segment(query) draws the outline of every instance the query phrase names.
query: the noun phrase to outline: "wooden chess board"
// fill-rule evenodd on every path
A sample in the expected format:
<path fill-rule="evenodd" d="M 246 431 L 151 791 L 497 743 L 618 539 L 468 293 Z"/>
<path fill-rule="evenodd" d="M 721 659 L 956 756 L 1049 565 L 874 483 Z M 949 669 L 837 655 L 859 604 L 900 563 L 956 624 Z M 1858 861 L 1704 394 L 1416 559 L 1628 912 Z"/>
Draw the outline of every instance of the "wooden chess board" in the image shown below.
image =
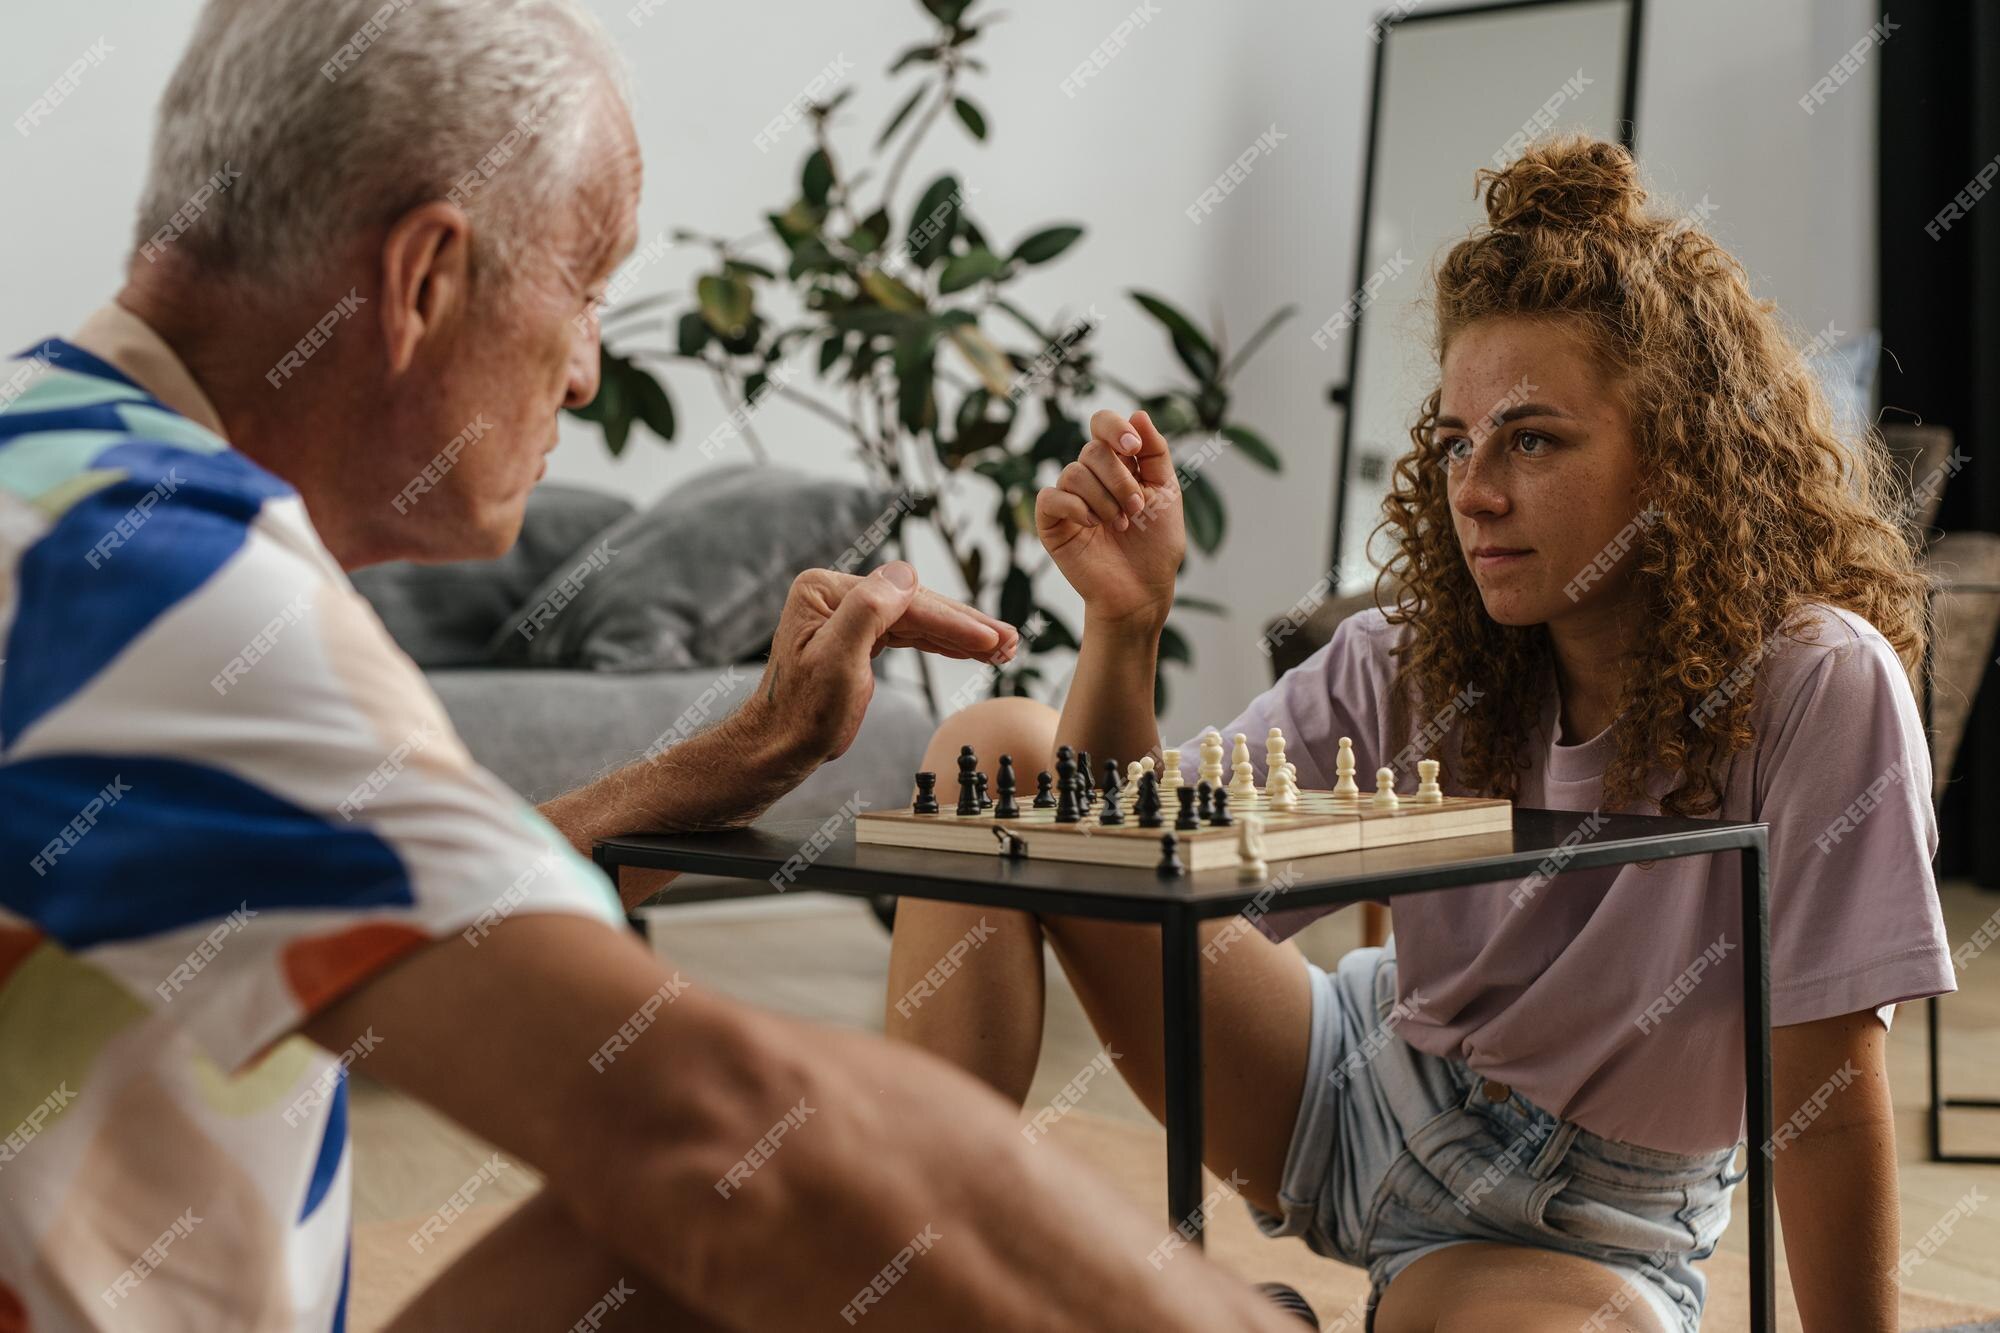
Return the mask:
<path fill-rule="evenodd" d="M 995 855 L 1009 852 L 1007 840 L 994 831 L 1001 828 L 1022 842 L 1027 857 L 1152 868 L 1160 862 L 1162 833 L 1176 832 L 1178 857 L 1189 873 L 1237 865 L 1239 827 L 1203 824 L 1197 830 L 1173 830 L 1177 803 L 1171 791 L 1163 789 L 1162 828 L 1140 828 L 1132 809 L 1135 793 L 1127 792 L 1121 801 L 1124 824 L 1103 826 L 1094 811 L 1075 824 L 1056 824 L 1054 808 L 1032 809 L 1027 798 L 1017 797 L 1021 815 L 1004 821 L 994 818 L 990 807 L 976 816 L 956 816 L 951 801 L 941 801 L 941 813 L 919 815 L 908 809 L 862 812 L 857 818 L 857 843 Z M 1382 846 L 1512 830 L 1512 804 L 1509 800 L 1447 796 L 1427 803 L 1405 794 L 1395 809 L 1375 809 L 1366 791 L 1359 799 L 1335 797 L 1331 791 L 1301 789 L 1294 812 L 1273 811 L 1261 793 L 1252 801 L 1228 806 L 1232 819 L 1248 812 L 1263 819 L 1263 860 L 1271 862 Z"/>

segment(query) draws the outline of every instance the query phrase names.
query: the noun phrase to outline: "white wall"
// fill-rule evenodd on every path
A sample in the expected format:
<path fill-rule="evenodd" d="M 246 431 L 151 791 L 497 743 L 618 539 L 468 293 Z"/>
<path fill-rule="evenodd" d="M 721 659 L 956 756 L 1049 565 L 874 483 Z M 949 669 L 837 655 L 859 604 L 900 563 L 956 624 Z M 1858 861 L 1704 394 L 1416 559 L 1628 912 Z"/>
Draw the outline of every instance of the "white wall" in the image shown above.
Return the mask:
<path fill-rule="evenodd" d="M 1287 458 L 1277 478 L 1225 456 L 1210 471 L 1231 507 L 1230 536 L 1219 559 L 1193 562 L 1186 590 L 1230 603 L 1230 618 L 1184 617 L 1201 669 L 1178 679 L 1165 729 L 1177 737 L 1228 718 L 1269 676 L 1256 642 L 1263 624 L 1302 596 L 1327 566 L 1336 421 L 1324 389 L 1341 370 L 1308 335 L 1350 296 L 1374 5 L 1355 0 L 1160 0 L 1120 54 L 1071 98 L 1059 85 L 1134 7 L 1135 0 L 1005 6 L 1009 16 L 981 40 L 991 71 L 970 84 L 995 131 L 985 147 L 944 123 L 908 175 L 912 190 L 944 168 L 979 188 L 975 213 L 996 241 L 1060 219 L 1087 224 L 1085 242 L 1023 284 L 1025 303 L 1047 317 L 1099 305 L 1101 360 L 1145 385 L 1173 374 L 1171 350 L 1123 291 L 1149 287 L 1205 317 L 1218 308 L 1238 338 L 1274 306 L 1297 300 L 1301 313 L 1239 382 L 1240 410 Z M 1873 68 L 1807 116 L 1796 102 L 1878 16 L 1860 0 L 1655 0 L 1649 7 L 1637 140 L 1650 180 L 1672 197 L 1715 202 L 1714 230 L 1743 259 L 1757 286 L 1808 328 L 1866 329 L 1873 321 Z M 12 351 L 73 324 L 116 288 L 149 137 L 151 109 L 191 28 L 197 0 L 130 0 L 110 5 L 23 6 L 9 17 L 0 68 L 0 341 Z M 827 64 L 845 55 L 859 93 L 847 105 L 850 153 L 862 152 L 909 82 L 882 79 L 888 59 L 927 31 L 914 4 L 671 4 L 635 27 L 626 0 L 593 0 L 634 66 L 648 181 L 640 219 L 644 238 L 681 225 L 742 235 L 791 194 L 807 131 L 801 126 L 764 154 L 752 137 Z M 644 435 L 615 462 L 590 430 L 568 424 L 550 475 L 650 499 L 706 464 L 694 446 L 725 414 L 710 383 L 675 376 L 683 443 L 664 449 Z M 785 404 L 761 412 L 756 429 L 782 462 L 828 474 L 860 476 L 843 442 L 826 423 Z M 1182 210 L 1273 122 L 1286 137 L 1200 226 Z M 112 49 L 47 121 L 23 138 L 11 122 L 100 36 Z M 701 256 L 676 250 L 641 274 L 636 291 L 682 290 Z M 919 554 L 926 579 L 945 580 L 945 566 Z"/>

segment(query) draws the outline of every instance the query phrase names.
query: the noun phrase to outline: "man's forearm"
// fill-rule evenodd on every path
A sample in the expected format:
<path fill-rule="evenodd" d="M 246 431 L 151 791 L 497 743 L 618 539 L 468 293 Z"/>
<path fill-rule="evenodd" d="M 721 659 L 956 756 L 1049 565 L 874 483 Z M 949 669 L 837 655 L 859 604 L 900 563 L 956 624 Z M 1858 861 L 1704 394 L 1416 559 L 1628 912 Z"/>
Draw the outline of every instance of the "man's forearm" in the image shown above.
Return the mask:
<path fill-rule="evenodd" d="M 588 855 L 596 839 L 620 834 L 731 828 L 748 824 L 818 767 L 819 759 L 792 741 L 793 729 L 763 725 L 751 720 L 758 701 L 754 698 L 711 729 L 672 746 L 655 757 L 639 760 L 541 805 L 540 810 L 582 854 Z"/>

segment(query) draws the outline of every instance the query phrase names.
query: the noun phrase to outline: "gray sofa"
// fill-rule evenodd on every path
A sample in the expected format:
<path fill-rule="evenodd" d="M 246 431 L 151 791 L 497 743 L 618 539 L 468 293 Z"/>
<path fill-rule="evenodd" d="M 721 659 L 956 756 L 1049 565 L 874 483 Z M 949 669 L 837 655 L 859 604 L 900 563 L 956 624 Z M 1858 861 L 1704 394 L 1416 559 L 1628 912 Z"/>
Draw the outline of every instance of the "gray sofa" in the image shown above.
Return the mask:
<path fill-rule="evenodd" d="M 707 475 L 644 511 L 618 496 L 545 483 L 531 497 L 522 534 L 514 549 L 498 560 L 429 566 L 396 563 L 360 570 L 353 578 L 400 645 L 421 666 L 475 758 L 530 802 L 541 802 L 723 718 L 754 687 L 791 579 L 800 569 L 847 560 L 860 573 L 880 557 L 852 558 L 854 539 L 883 507 L 874 492 L 773 469 L 743 469 Z M 766 818 L 802 818 L 835 810 L 857 792 L 878 805 L 904 800 L 935 722 L 920 692 L 882 679 L 855 744 L 778 803 Z M 712 896 L 714 882 L 687 880 L 675 885 L 675 899 Z"/>

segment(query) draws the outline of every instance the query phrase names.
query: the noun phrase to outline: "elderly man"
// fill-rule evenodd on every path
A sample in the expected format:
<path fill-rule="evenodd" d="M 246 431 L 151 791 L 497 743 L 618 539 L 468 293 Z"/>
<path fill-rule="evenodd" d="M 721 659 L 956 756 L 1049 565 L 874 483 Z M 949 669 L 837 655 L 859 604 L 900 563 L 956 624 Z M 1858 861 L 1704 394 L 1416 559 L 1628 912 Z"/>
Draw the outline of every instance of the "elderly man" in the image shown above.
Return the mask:
<path fill-rule="evenodd" d="M 5 367 L 0 393 L 0 1006 L 0 1329 L 341 1329 L 346 1318 L 350 1180 L 345 1069 L 353 1060 L 499 1148 L 409 1239 L 421 1254 L 517 1162 L 540 1172 L 546 1186 L 457 1259 L 399 1318 L 398 1328 L 672 1327 L 678 1329 L 907 1329 L 1272 1330 L 1290 1323 L 1190 1252 L 1157 1269 L 1144 1260 L 1163 1235 L 1053 1148 L 1027 1144 L 1003 1103 L 942 1063 L 871 1039 L 779 1021 L 692 986 L 623 930 L 621 906 L 579 851 L 607 832 L 742 823 L 850 743 L 871 695 L 870 657 L 886 644 L 1003 660 L 1017 644 L 1012 629 L 918 588 L 907 564 L 859 578 L 815 570 L 795 583 L 754 698 L 714 730 L 532 812 L 473 763 L 414 665 L 398 652 L 342 572 L 377 560 L 489 558 L 510 548 L 564 408 L 597 391 L 596 300 L 636 238 L 639 156 L 615 56 L 576 0 L 212 0 L 165 94 L 125 288 L 67 339 L 48 339 Z M 490 426 L 415 508 L 392 501 L 475 418 Z"/>

